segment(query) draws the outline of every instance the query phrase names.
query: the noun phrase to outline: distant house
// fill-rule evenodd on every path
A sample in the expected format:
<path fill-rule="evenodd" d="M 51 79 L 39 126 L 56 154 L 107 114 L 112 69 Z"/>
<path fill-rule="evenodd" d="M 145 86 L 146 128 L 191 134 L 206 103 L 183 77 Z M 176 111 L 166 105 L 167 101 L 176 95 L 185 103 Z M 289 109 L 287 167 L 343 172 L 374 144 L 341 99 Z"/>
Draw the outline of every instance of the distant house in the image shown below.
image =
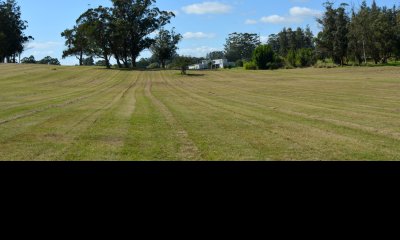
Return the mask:
<path fill-rule="evenodd" d="M 209 62 L 211 61 L 207 60 L 203 60 L 202 63 L 196 64 L 189 66 L 189 70 L 201 70 L 208 69 L 209 67 Z"/>
<path fill-rule="evenodd" d="M 226 59 L 217 59 L 215 60 L 203 60 L 202 63 L 196 64 L 189 66 L 189 70 L 197 70 L 212 69 L 216 69 L 230 67 L 231 65 L 231 67 L 235 66 L 235 63 L 228 62 L 228 60 Z"/>
<path fill-rule="evenodd" d="M 227 59 L 216 59 L 218 60 L 213 60 L 212 63 L 212 69 L 216 69 L 221 68 L 229 67 L 229 64 Z"/>

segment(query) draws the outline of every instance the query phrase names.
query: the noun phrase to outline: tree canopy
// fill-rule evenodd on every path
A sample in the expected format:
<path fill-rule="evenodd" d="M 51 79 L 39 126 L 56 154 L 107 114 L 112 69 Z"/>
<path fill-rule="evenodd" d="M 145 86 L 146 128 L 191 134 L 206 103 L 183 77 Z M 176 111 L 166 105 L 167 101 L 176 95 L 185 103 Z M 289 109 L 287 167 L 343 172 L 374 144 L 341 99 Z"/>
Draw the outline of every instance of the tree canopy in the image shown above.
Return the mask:
<path fill-rule="evenodd" d="M 206 59 L 211 59 L 209 60 L 218 59 L 224 59 L 225 57 L 225 53 L 222 51 L 214 51 L 212 52 L 211 52 L 206 55 Z"/>
<path fill-rule="evenodd" d="M 238 60 L 251 60 L 253 52 L 261 43 L 259 35 L 250 33 L 238 33 L 234 32 L 236 33 L 231 33 L 227 39 L 226 38 L 225 51 L 225 55 L 228 60 L 234 62 Z"/>
<path fill-rule="evenodd" d="M 38 61 L 36 61 L 34 56 L 32 54 L 30 57 L 26 57 L 21 60 L 21 63 L 24 64 L 39 64 L 56 65 L 60 65 L 60 63 L 58 59 L 57 58 L 53 58 L 49 56 L 47 56 L 44 58 Z"/>
<path fill-rule="evenodd" d="M 85 55 L 103 59 L 108 68 L 111 66 L 110 61 L 111 56 L 115 58 L 119 67 L 131 67 L 136 65 L 136 59 L 142 51 L 149 48 L 155 43 L 155 39 L 150 38 L 150 34 L 160 29 L 164 26 L 169 23 L 171 18 L 175 16 L 172 12 L 162 11 L 153 5 L 157 1 L 153 0 L 112 0 L 112 7 L 109 8 L 100 6 L 96 8 L 89 9 L 78 18 L 73 29 L 67 29 L 61 34 L 66 40 L 67 50 L 64 51 L 64 57 L 69 56 L 77 56 L 82 65 L 83 57 Z"/>
<path fill-rule="evenodd" d="M 258 69 L 268 69 L 269 65 L 274 62 L 274 51 L 273 51 L 271 46 L 269 45 L 259 45 L 254 51 L 253 56 L 253 60 L 256 65 L 257 65 Z"/>
<path fill-rule="evenodd" d="M 400 47 L 399 28 L 400 30 L 399 9 L 394 6 L 391 8 L 378 6 L 374 0 L 370 7 L 364 0 L 358 10 L 352 9 L 350 14 L 347 13 L 348 4 L 341 4 L 337 9 L 332 2 L 325 2 L 325 14 L 317 20 L 323 29 L 318 35 L 316 40 L 318 57 L 322 59 L 327 57 L 332 58 L 335 63 L 342 65 L 350 60 L 360 63 L 366 63 L 368 59 L 372 59 L 376 63 L 387 63 L 388 58 L 393 57 L 399 58 Z"/>
<path fill-rule="evenodd" d="M 314 37 L 309 27 L 304 30 L 298 27 L 295 32 L 290 28 L 285 28 L 277 34 L 273 34 L 269 36 L 268 43 L 274 51 L 282 56 L 286 56 L 290 50 L 296 51 L 303 48 L 308 48 L 313 49 L 315 48 L 314 41 Z"/>
<path fill-rule="evenodd" d="M 158 60 L 161 67 L 164 68 L 166 67 L 166 60 L 170 60 L 171 59 L 177 54 L 176 52 L 178 48 L 177 45 L 180 41 L 182 39 L 182 35 L 180 34 L 175 34 L 174 29 L 170 31 L 166 30 L 162 28 L 154 40 L 154 42 L 150 47 L 151 52 L 152 52 L 154 57 Z"/>
<path fill-rule="evenodd" d="M 21 19 L 21 10 L 16 1 L 17 0 L 10 0 L 2 1 L 0 0 L 0 62 L 3 62 L 7 58 L 7 62 L 11 62 L 16 63 L 16 57 L 20 55 L 24 50 L 24 46 L 28 41 L 33 40 L 33 37 L 24 35 L 24 32 L 27 27 L 27 22 Z"/>
<path fill-rule="evenodd" d="M 84 55 L 90 55 L 89 48 L 89 39 L 87 35 L 83 26 L 84 25 L 79 25 L 81 26 L 74 26 L 73 29 L 67 29 L 63 32 L 60 35 L 66 39 L 65 44 L 67 47 L 67 49 L 63 51 L 63 53 L 62 57 L 65 58 L 69 56 L 75 56 L 79 61 L 79 65 L 83 65 Z"/>

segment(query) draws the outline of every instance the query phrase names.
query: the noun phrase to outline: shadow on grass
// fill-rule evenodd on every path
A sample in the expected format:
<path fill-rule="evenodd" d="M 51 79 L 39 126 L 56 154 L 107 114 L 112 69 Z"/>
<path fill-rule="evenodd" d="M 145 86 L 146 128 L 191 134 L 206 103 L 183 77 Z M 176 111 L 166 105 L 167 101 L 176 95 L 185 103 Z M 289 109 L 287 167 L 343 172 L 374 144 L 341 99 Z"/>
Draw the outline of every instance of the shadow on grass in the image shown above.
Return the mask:
<path fill-rule="evenodd" d="M 137 68 L 111 68 L 107 69 L 106 67 L 100 67 L 96 69 L 102 70 L 115 71 L 133 71 L 150 72 L 169 71 L 182 71 L 179 69 L 155 69 Z M 206 75 L 202 73 L 188 73 L 185 75 L 180 74 L 182 73 L 177 73 L 175 74 L 184 76 L 193 77 L 202 77 Z"/>
<path fill-rule="evenodd" d="M 349 64 L 344 66 L 347 67 L 400 67 L 400 61 L 396 61 L 398 62 L 379 63 L 377 64 L 369 62 L 366 64 L 362 63 L 364 64 L 358 65 L 353 65 Z"/>
<path fill-rule="evenodd" d="M 200 77 L 205 76 L 205 74 L 193 73 L 187 73 L 186 76 L 193 77 Z"/>
<path fill-rule="evenodd" d="M 100 67 L 97 69 L 104 70 L 121 71 L 136 71 L 151 72 L 168 71 L 177 71 L 177 69 L 154 69 L 138 68 L 139 67 L 131 68 L 112 68 Z"/>
<path fill-rule="evenodd" d="M 108 68 L 102 67 L 104 68 L 99 68 L 100 70 L 104 70 L 119 71 L 151 71 L 147 69 L 137 68 Z"/>
<path fill-rule="evenodd" d="M 207 74 L 195 73 L 189 73 L 183 74 L 179 71 L 180 72 L 176 72 L 173 74 L 177 76 L 188 77 L 202 77 L 206 75 Z"/>
<path fill-rule="evenodd" d="M 369 64 L 366 66 L 371 67 L 380 67 L 389 66 L 396 67 L 400 67 L 400 62 L 389 62 L 391 63 L 381 64 Z"/>

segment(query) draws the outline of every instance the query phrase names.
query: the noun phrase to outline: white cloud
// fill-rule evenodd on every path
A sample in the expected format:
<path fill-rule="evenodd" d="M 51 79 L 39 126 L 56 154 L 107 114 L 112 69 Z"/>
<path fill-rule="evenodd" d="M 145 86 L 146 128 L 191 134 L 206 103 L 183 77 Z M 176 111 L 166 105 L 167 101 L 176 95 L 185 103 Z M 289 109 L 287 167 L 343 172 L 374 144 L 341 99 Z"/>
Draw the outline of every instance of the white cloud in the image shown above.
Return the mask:
<path fill-rule="evenodd" d="M 34 56 L 37 60 L 41 59 L 46 56 L 49 56 L 57 58 L 61 58 L 61 56 L 64 44 L 63 42 L 48 41 L 46 42 L 30 42 L 25 45 L 25 49 L 21 56 L 23 59 L 23 57 L 27 57 L 31 55 L 35 55 Z"/>
<path fill-rule="evenodd" d="M 43 56 L 47 55 L 45 56 L 53 55 L 54 53 L 54 51 L 53 50 L 49 50 L 47 51 L 34 51 L 31 53 L 35 56 Z"/>
<path fill-rule="evenodd" d="M 306 19 L 304 18 L 313 17 L 317 17 L 321 15 L 322 14 L 320 11 L 304 7 L 292 7 L 289 11 L 289 15 L 285 16 L 275 15 L 266 16 L 261 18 L 260 22 L 266 23 L 277 24 L 300 23 L 304 21 Z"/>
<path fill-rule="evenodd" d="M 61 42 L 57 42 L 50 41 L 46 42 L 29 42 L 26 46 L 26 50 L 30 50 L 33 49 L 37 51 L 40 50 L 47 50 L 62 46 L 63 46 L 63 43 Z"/>
<path fill-rule="evenodd" d="M 204 2 L 202 3 L 198 3 L 182 7 L 182 10 L 187 14 L 195 14 L 199 15 L 206 14 L 222 14 L 230 12 L 233 8 L 229 5 L 218 2 Z"/>
<path fill-rule="evenodd" d="M 183 38 L 186 39 L 201 39 L 214 38 L 215 36 L 215 34 L 213 33 L 195 32 L 187 32 L 183 34 Z"/>
<path fill-rule="evenodd" d="M 290 15 L 293 16 L 301 16 L 299 17 L 306 16 L 320 16 L 322 14 L 321 11 L 315 10 L 309 8 L 303 7 L 294 7 L 290 9 Z"/>
<path fill-rule="evenodd" d="M 209 53 L 213 51 L 217 51 L 221 50 L 216 48 L 205 46 L 201 46 L 199 47 L 189 48 L 185 48 L 178 50 L 178 53 L 181 55 L 197 57 L 205 57 L 207 53 Z"/>
<path fill-rule="evenodd" d="M 266 16 L 261 18 L 260 21 L 264 23 L 271 23 L 275 24 L 284 23 L 288 22 L 288 19 L 284 17 L 277 15 L 273 15 L 269 16 Z"/>
<path fill-rule="evenodd" d="M 249 19 L 248 18 L 245 22 L 245 24 L 250 25 L 256 24 L 259 22 L 257 20 Z"/>

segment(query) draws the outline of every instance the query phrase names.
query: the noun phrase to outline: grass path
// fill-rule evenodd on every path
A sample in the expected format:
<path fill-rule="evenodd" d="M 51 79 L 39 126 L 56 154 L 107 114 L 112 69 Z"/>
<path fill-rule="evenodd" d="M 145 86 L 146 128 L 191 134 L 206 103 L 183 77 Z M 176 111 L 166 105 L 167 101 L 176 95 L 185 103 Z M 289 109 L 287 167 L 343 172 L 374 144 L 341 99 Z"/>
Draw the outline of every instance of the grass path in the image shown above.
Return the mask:
<path fill-rule="evenodd" d="M 201 158 L 200 153 L 196 145 L 192 141 L 189 136 L 187 132 L 175 118 L 169 109 L 159 100 L 153 96 L 152 91 L 152 79 L 156 79 L 160 76 L 153 73 L 150 75 L 149 73 L 146 83 L 145 93 L 146 97 L 150 98 L 153 103 L 165 117 L 165 119 L 172 129 L 176 132 L 176 136 L 180 143 L 178 154 L 179 159 L 194 160 L 200 160 Z"/>

